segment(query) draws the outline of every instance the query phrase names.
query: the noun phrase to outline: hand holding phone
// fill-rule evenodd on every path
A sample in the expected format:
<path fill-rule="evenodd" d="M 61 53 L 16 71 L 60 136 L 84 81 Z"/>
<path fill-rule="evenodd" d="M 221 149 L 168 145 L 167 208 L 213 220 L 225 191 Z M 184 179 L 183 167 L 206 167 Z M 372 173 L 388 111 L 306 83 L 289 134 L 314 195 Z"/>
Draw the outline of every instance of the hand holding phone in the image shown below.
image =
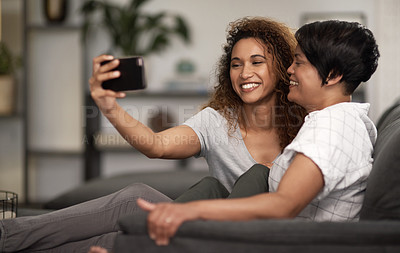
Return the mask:
<path fill-rule="evenodd" d="M 109 89 L 115 91 L 124 91 L 145 89 L 147 85 L 146 82 L 144 68 L 144 62 L 143 57 L 138 56 L 136 57 L 128 57 L 119 59 L 119 64 L 114 70 L 120 71 L 120 77 L 113 79 L 108 80 L 103 82 L 102 85 L 103 89 Z M 106 64 L 111 61 L 105 61 L 101 62 L 101 66 L 102 65 Z"/>

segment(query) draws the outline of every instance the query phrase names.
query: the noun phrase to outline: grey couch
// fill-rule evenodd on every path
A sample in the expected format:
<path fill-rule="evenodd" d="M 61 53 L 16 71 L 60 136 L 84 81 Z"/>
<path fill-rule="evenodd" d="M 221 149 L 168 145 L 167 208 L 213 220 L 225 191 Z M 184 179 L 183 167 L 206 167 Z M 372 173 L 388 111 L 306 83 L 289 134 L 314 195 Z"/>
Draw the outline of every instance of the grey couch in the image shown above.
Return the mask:
<path fill-rule="evenodd" d="M 117 236 L 114 252 L 119 253 L 131 252 L 150 253 L 156 252 L 191 253 L 219 253 L 224 252 L 237 253 L 271 252 L 275 253 L 284 252 L 335 252 L 360 252 L 364 253 L 373 252 L 400 252 L 400 105 L 396 104 L 383 114 L 378 124 L 378 136 L 374 153 L 374 165 L 368 183 L 360 221 L 352 223 L 326 222 L 308 222 L 292 220 L 257 220 L 240 222 L 200 221 L 193 221 L 182 224 L 177 233 L 168 246 L 157 247 L 153 241 L 149 239 L 146 227 L 146 215 L 124 217 L 118 222 L 123 233 Z"/>

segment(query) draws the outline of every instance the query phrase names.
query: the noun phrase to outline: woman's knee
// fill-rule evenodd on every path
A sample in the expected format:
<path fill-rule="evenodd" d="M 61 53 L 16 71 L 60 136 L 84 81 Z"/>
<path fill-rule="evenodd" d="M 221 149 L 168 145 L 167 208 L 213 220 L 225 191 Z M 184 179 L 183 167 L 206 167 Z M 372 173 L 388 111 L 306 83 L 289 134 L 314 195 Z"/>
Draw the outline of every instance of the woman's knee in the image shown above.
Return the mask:
<path fill-rule="evenodd" d="M 196 183 L 192 186 L 185 192 L 176 199 L 175 198 L 174 202 L 183 203 L 196 200 L 210 199 L 223 198 L 228 197 L 229 193 L 224 186 L 220 183 L 218 179 L 209 176 L 203 178 Z"/>
<path fill-rule="evenodd" d="M 195 185 L 202 185 L 206 187 L 207 188 L 213 188 L 217 187 L 218 188 L 222 185 L 219 180 L 213 177 L 209 176 L 203 178 Z"/>
<path fill-rule="evenodd" d="M 202 178 L 199 183 L 200 187 L 196 187 L 204 192 L 208 192 L 210 196 L 208 197 L 211 198 L 225 198 L 229 193 L 228 191 L 222 183 L 217 179 L 213 177 L 209 176 Z"/>
<path fill-rule="evenodd" d="M 143 183 L 138 182 L 140 183 L 132 183 L 121 190 L 129 194 L 134 194 L 142 192 L 152 191 L 156 191 L 155 189 Z"/>
<path fill-rule="evenodd" d="M 261 164 L 255 164 L 242 175 L 242 176 L 251 175 L 263 175 L 264 177 L 268 177 L 268 176 L 270 169 L 267 167 Z"/>
<path fill-rule="evenodd" d="M 239 185 L 250 185 L 254 184 L 261 185 L 265 185 L 266 190 L 268 187 L 267 182 L 269 174 L 269 168 L 263 165 L 259 164 L 255 164 L 238 178 L 235 183 L 234 187 L 235 187 Z"/>
<path fill-rule="evenodd" d="M 130 198 L 134 197 L 135 198 L 141 198 L 154 202 L 166 201 L 170 201 L 170 198 L 165 195 L 157 190 L 146 184 L 142 183 L 138 182 L 140 183 L 133 183 L 127 186 L 120 191 L 119 194 L 124 196 L 125 197 Z"/>

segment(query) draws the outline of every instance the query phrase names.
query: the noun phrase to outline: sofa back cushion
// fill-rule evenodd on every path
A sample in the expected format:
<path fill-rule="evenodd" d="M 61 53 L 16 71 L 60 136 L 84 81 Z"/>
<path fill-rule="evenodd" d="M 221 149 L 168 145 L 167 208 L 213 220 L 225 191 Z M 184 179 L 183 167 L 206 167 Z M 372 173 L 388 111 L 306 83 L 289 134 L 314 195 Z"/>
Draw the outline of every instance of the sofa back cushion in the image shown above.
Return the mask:
<path fill-rule="evenodd" d="M 380 118 L 377 123 L 376 126 L 378 130 L 378 134 L 389 125 L 396 120 L 400 118 L 400 98 L 399 100 L 395 102 L 392 106 L 385 111 Z"/>
<path fill-rule="evenodd" d="M 390 121 L 386 121 L 383 128 L 378 129 L 378 136 L 374 151 L 374 162 L 372 170 L 368 180 L 365 198 L 360 216 L 360 220 L 392 219 L 400 220 L 400 110 L 395 109 Z"/>

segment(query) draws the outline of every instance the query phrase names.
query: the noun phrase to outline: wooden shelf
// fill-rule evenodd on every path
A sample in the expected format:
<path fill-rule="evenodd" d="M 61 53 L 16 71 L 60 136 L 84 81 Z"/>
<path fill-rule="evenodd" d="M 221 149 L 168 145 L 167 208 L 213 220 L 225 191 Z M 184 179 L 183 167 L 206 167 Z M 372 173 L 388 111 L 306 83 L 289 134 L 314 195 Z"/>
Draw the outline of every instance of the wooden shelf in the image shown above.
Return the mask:
<path fill-rule="evenodd" d="M 74 150 L 29 150 L 29 155 L 38 156 L 78 156 L 82 156 L 83 154 L 83 152 L 82 151 Z"/>
<path fill-rule="evenodd" d="M 58 169 L 81 166 L 76 161 L 83 165 L 85 150 L 81 139 L 83 123 L 81 117 L 81 109 L 84 104 L 83 99 L 84 90 L 81 86 L 80 81 L 82 77 L 82 57 L 83 45 L 81 45 L 81 37 L 82 23 L 72 11 L 64 23 L 48 23 L 42 16 L 41 0 L 22 0 L 23 6 L 23 35 L 24 39 L 23 50 L 24 74 L 22 94 L 24 103 L 22 110 L 24 123 L 24 183 L 25 187 L 24 192 L 26 204 L 30 202 L 31 191 L 30 185 L 33 181 L 28 178 L 33 173 L 41 173 L 42 168 L 46 169 L 52 158 L 56 158 L 59 163 Z M 42 94 L 57 94 L 57 92 L 63 95 L 56 98 Z M 63 70 L 60 65 L 61 61 L 71 67 Z M 31 171 L 30 167 L 38 166 L 36 171 Z M 47 93 L 37 92 L 44 89 Z M 34 164 L 35 159 L 40 162 Z"/>
<path fill-rule="evenodd" d="M 83 27 L 81 25 L 69 24 L 30 24 L 28 25 L 27 26 L 27 30 L 41 30 L 45 31 L 64 30 L 69 30 L 76 31 L 74 30 L 79 30 Z"/>
<path fill-rule="evenodd" d="M 22 118 L 23 116 L 22 114 L 18 113 L 14 114 L 8 115 L 0 115 L 0 120 L 4 119 L 7 120 L 18 120 Z"/>
<path fill-rule="evenodd" d="M 177 91 L 168 90 L 166 91 L 130 91 L 126 92 L 126 96 L 129 97 L 137 97 L 156 98 L 207 98 L 212 94 L 207 91 Z"/>

